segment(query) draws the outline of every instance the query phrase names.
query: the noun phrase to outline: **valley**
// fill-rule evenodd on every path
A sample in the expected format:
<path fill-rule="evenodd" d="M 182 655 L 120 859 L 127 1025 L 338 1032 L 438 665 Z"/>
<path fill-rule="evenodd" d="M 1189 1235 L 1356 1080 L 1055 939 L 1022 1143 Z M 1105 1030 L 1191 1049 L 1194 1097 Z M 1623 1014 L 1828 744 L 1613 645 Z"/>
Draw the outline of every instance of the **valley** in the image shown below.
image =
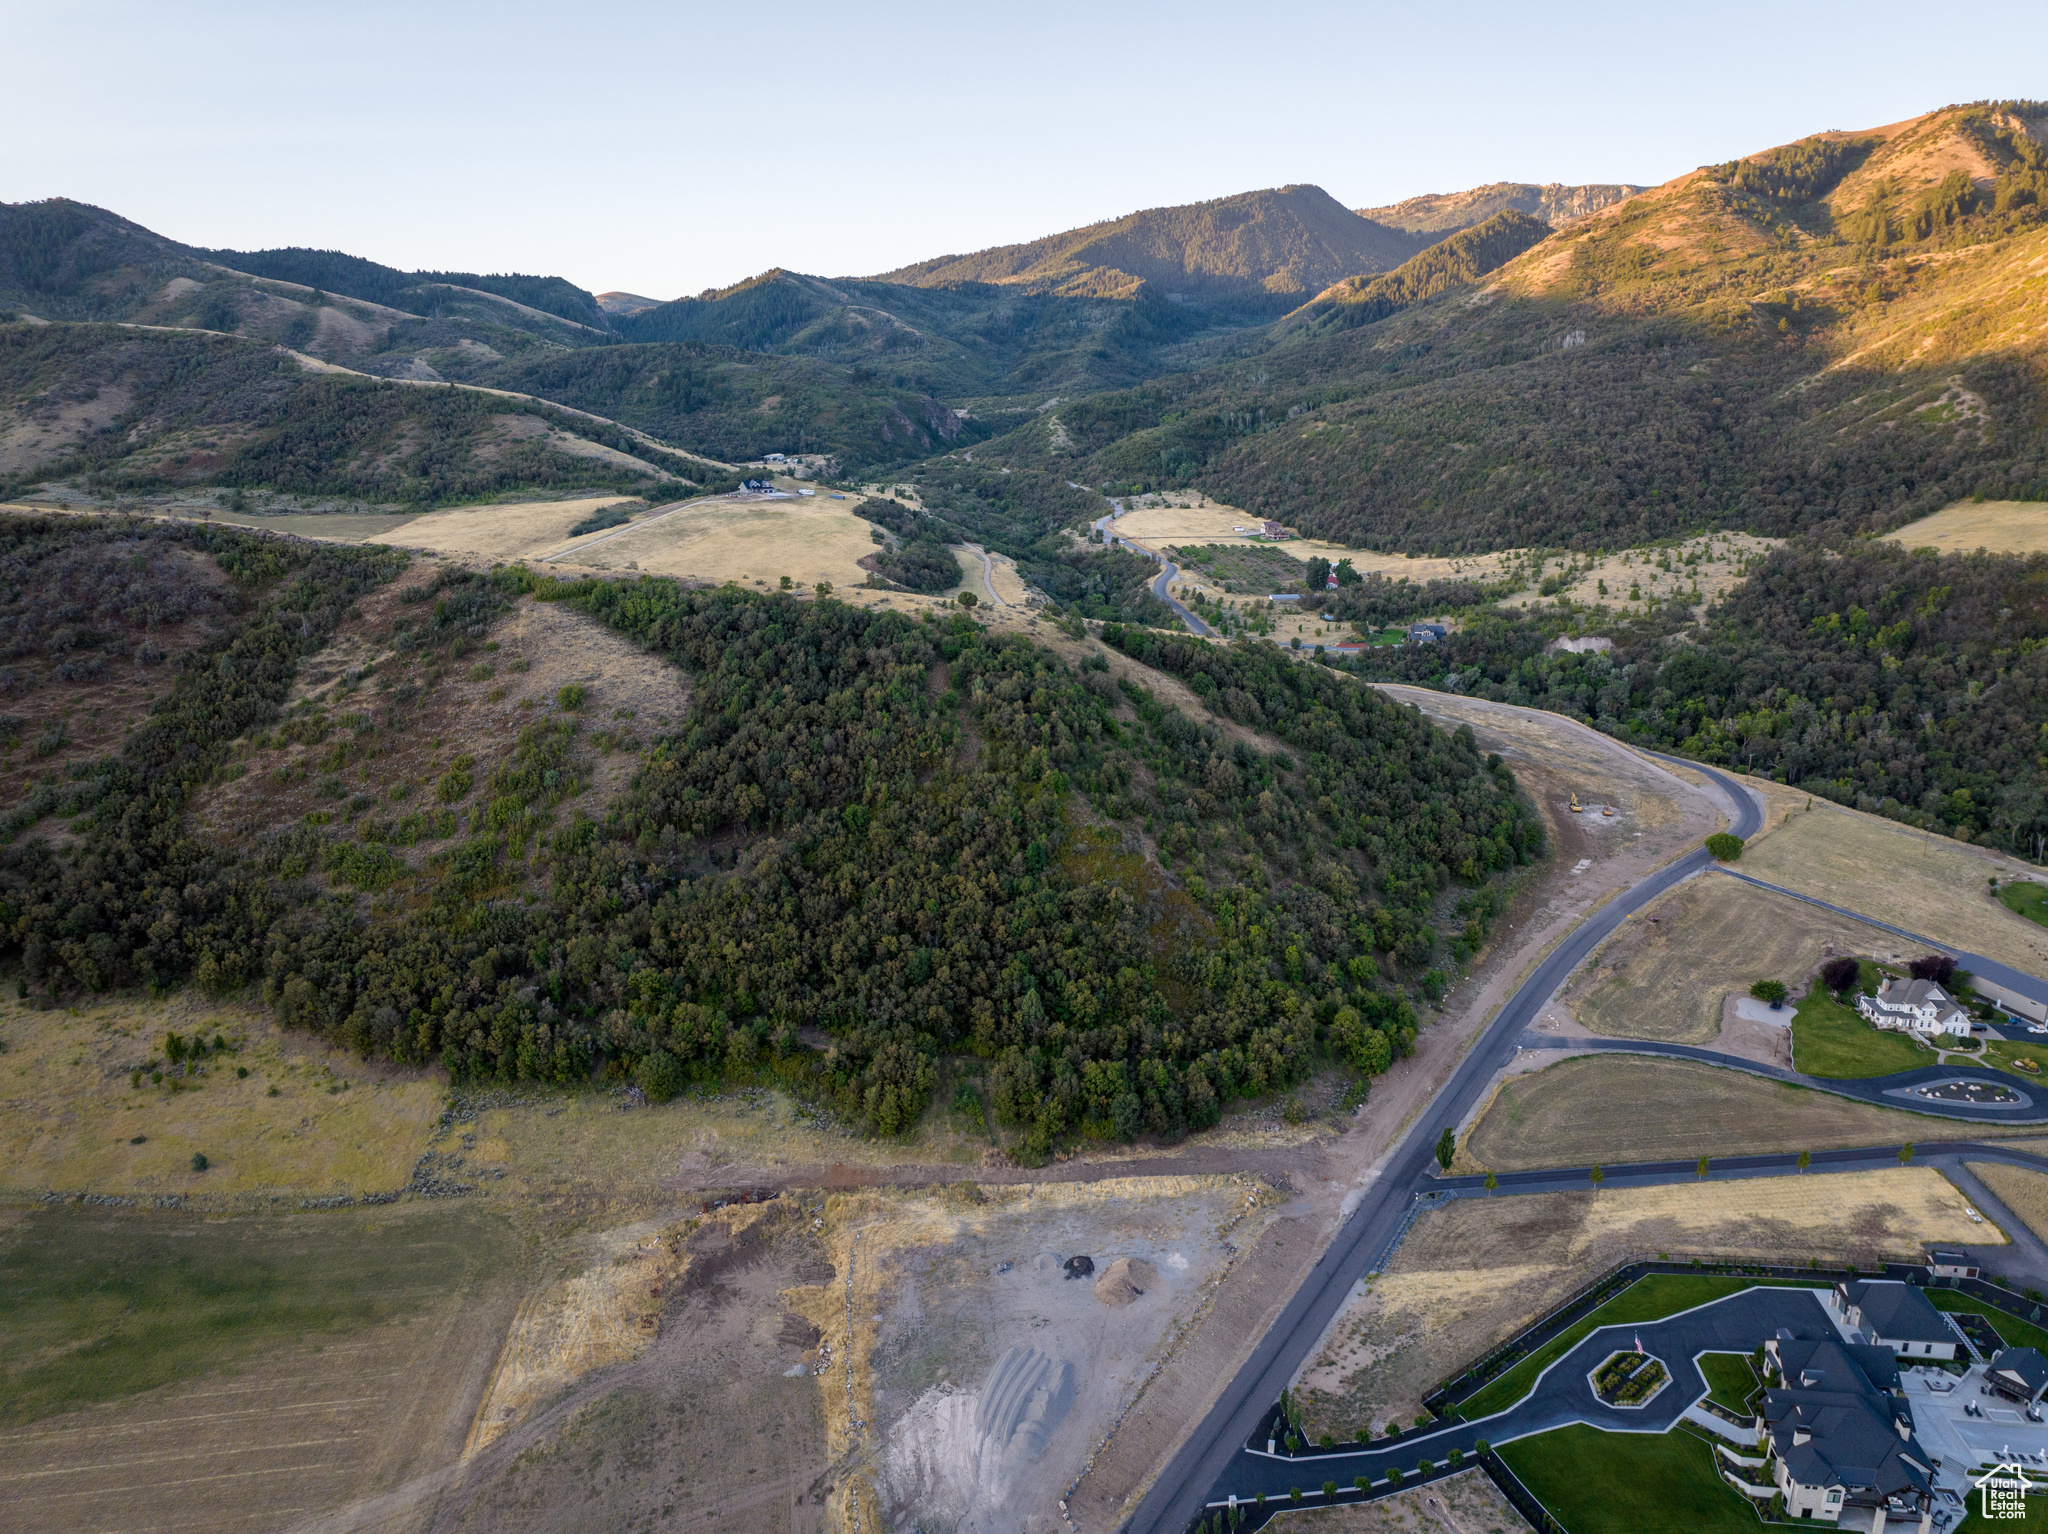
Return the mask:
<path fill-rule="evenodd" d="M 1211 1534 L 1268 1528 L 1640 1531 L 1781 1522 L 1830 1489 L 1843 1526 L 1953 1526 L 1994 1448 L 1958 1403 L 2048 1334 L 2048 445 L 2043 432 L 2048 106 L 2021 100 L 1950 105 L 1871 130 L 1819 132 L 1652 184 L 1497 182 L 1356 207 L 1302 182 L 1097 218 L 846 276 L 781 267 L 667 300 L 540 275 L 389 265 L 332 249 L 190 245 L 85 200 L 0 202 L 0 1270 L 0 1482 L 23 1529 L 987 1531 Z M 1769 1346 L 1849 1360 L 1891 1477 L 1803 1452 L 1773 1401 L 1811 1388 Z M 782 184 L 721 224 L 735 251 L 833 229 L 851 252 L 893 204 L 837 222 Z M 2016 1411 L 1996 1431 L 2048 1457 L 2048 1438 Z"/>

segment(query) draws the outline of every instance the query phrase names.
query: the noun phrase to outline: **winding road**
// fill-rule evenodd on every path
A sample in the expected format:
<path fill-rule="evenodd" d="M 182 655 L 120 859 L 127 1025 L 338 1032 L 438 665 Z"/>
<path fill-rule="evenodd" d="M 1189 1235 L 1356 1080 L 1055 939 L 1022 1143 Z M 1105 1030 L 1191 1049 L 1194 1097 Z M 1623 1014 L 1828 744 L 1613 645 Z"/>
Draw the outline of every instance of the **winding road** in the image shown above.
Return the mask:
<path fill-rule="evenodd" d="M 1360 1278 L 1384 1265 L 1420 1197 L 1498 1196 L 1584 1188 L 1589 1167 L 1500 1174 L 1498 1193 L 1485 1193 L 1482 1179 L 1437 1176 L 1433 1151 L 1441 1132 L 1462 1122 L 1499 1069 L 1523 1047 L 1627 1050 L 1692 1058 L 1888 1106 L 1954 1119 L 2014 1124 L 2048 1121 L 2048 1094 L 2026 1092 L 2012 1078 L 1980 1067 L 1940 1065 L 1864 1082 L 1814 1078 L 1700 1048 L 1622 1040 L 1561 1040 L 1529 1032 L 1531 1024 L 1567 976 L 1627 918 L 1677 884 L 1716 864 L 1703 846 L 1665 866 L 1598 909 L 1548 955 L 1488 1024 L 1457 1070 L 1391 1153 L 1382 1172 L 1201 1423 L 1195 1427 L 1123 1527 L 1130 1534 L 1180 1534 L 1213 1498 L 1275 1491 L 1327 1473 L 1345 1481 L 1371 1465 L 1373 1450 L 1345 1471 L 1264 1456 L 1246 1443 Z M 2048 1170 L 2048 1158 L 1968 1141 L 1926 1145 L 1915 1163 L 1936 1165 L 2006 1224 L 2017 1256 L 2035 1273 L 2048 1274 L 2048 1250 L 1961 1165 L 1964 1156 Z M 1645 751 L 1705 776 L 1735 808 L 1730 829 L 1745 840 L 1761 829 L 1762 807 L 1733 777 L 1699 763 Z M 1930 1082 L 1990 1081 L 2010 1089 L 2020 1101 L 2011 1105 L 1928 1100 L 1913 1090 Z M 1708 1174 L 1715 1179 L 1801 1175 L 1796 1155 L 1766 1155 L 1716 1160 Z M 1865 1170 L 1898 1163 L 1900 1146 L 1814 1152 L 1813 1171 Z M 1602 1169 L 1606 1185 L 1635 1186 L 1694 1179 L 1693 1162 Z M 1958 954 L 1960 964 L 2036 999 L 2048 999 L 2048 985 L 1978 955 Z M 1400 1445 L 1398 1454 L 1436 1456 L 1485 1435 L 1464 1423 Z M 1820 905 L 1931 948 L 1956 950 L 1854 912 L 1736 873 L 1750 883 Z M 1515 1431 L 1538 1431 L 1539 1410 Z M 1497 1421 L 1491 1428 L 1495 1442 L 1508 1436 Z"/>
<path fill-rule="evenodd" d="M 1109 526 L 1122 512 L 1121 506 L 1114 499 L 1110 499 L 1111 512 L 1095 521 L 1092 526 L 1109 547 L 1119 546 L 1158 562 L 1163 567 L 1151 586 L 1152 594 L 1171 609 L 1196 637 L 1207 637 L 1212 633 L 1210 627 L 1170 593 L 1170 583 L 1179 576 L 1179 568 L 1162 554 L 1110 531 Z"/>

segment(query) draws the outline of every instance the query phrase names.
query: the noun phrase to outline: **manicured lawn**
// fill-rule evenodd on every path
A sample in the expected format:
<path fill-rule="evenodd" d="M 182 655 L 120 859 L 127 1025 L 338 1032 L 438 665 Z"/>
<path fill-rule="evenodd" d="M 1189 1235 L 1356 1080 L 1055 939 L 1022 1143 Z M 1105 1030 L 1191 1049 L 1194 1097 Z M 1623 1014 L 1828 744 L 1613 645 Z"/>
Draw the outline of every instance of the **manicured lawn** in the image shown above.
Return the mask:
<path fill-rule="evenodd" d="M 2022 1520 L 1987 1520 L 1982 1517 L 1979 1495 L 1973 1491 L 1967 1499 L 1968 1514 L 1956 1529 L 1955 1534 L 2048 1534 L 2048 1497 L 2030 1494 L 2025 1503 L 2026 1517 Z"/>
<path fill-rule="evenodd" d="M 1995 1069 L 2006 1071 L 2022 1079 L 2043 1080 L 2044 1070 L 2048 1070 L 2048 1038 L 2043 1038 L 2040 1043 L 1999 1040 L 1988 1044 L 1983 1053 L 1982 1063 Z M 2016 1063 L 2021 1060 L 2031 1061 L 2037 1069 L 2031 1071 L 2023 1069 Z"/>
<path fill-rule="evenodd" d="M 1998 898 L 2010 910 L 2041 925 L 2048 926 L 2048 888 L 2032 882 L 2002 884 L 1998 891 Z"/>
<path fill-rule="evenodd" d="M 1500 1456 L 1548 1511 L 1573 1534 L 1759 1534 L 1759 1519 L 1744 1497 L 1719 1478 L 1708 1443 L 1684 1430 L 1659 1435 L 1604 1432 L 1576 1424 L 1501 1446 Z"/>
<path fill-rule="evenodd" d="M 1707 1353 L 1698 1358 L 1698 1364 L 1709 1388 L 1709 1399 L 1734 1412 L 1747 1414 L 1749 1399 L 1759 1384 L 1747 1355 L 1736 1353 Z"/>
<path fill-rule="evenodd" d="M 2048 1329 L 1958 1291 L 1929 1287 L 1923 1291 L 1937 1309 L 1947 1312 L 1973 1312 L 1983 1315 L 2008 1346 L 2031 1346 L 2048 1354 Z M 2048 1307 L 2042 1307 L 2043 1316 L 2048 1318 Z"/>
<path fill-rule="evenodd" d="M 1806 1287 L 1786 1282 L 1732 1275 L 1653 1274 L 1646 1276 L 1516 1364 L 1455 1409 L 1467 1422 L 1500 1411 L 1525 1397 L 1543 1370 L 1600 1326 L 1655 1320 L 1755 1286 Z"/>
<path fill-rule="evenodd" d="M 1842 1004 L 1816 978 L 1805 1000 L 1800 1002 L 1792 1024 L 1794 1067 L 1806 1075 L 1836 1079 L 1881 1076 L 1937 1063 L 1935 1055 L 1899 1034 L 1879 1031 L 1849 1007 Z"/>

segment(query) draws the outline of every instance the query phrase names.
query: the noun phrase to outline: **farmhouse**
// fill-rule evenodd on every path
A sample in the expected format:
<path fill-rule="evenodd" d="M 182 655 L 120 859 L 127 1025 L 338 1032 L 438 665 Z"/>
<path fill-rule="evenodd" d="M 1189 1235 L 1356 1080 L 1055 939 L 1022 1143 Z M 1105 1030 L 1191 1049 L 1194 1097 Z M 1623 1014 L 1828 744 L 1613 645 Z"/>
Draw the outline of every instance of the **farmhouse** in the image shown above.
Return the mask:
<path fill-rule="evenodd" d="M 1407 631 L 1407 638 L 1410 643 L 1424 644 L 1441 642 L 1446 636 L 1447 632 L 1445 625 L 1434 623 L 1416 623 L 1410 625 Z"/>
<path fill-rule="evenodd" d="M 1259 532 L 1253 536 L 1272 541 L 1284 541 L 1296 536 L 1295 530 L 1271 519 L 1266 519 L 1261 522 Z"/>
<path fill-rule="evenodd" d="M 1888 1347 L 1845 1345 L 1831 1338 L 1796 1338 L 1783 1331 L 1764 1345 L 1780 1382 L 1766 1392 L 1756 1425 L 1775 1463 L 1774 1478 L 1790 1515 L 1838 1523 L 1846 1510 L 1868 1511 L 1873 1534 L 1881 1534 L 1890 1519 L 1916 1518 L 1919 1534 L 1930 1530 L 1935 1460 L 1915 1439 L 1894 1356 Z"/>
<path fill-rule="evenodd" d="M 1955 1359 L 1959 1345 L 1957 1335 L 1946 1319 L 1917 1288 L 1898 1280 L 1841 1281 L 1835 1285 L 1835 1299 L 1848 1327 L 1861 1333 L 1870 1344 L 1890 1348 L 1907 1359 Z"/>
<path fill-rule="evenodd" d="M 1884 1030 L 1905 1032 L 1926 1040 L 1941 1037 L 1968 1038 L 1972 1025 L 1970 1017 L 1938 983 L 1927 980 L 1886 979 L 1874 996 L 1860 996 L 1857 1003 L 1859 1012 L 1876 1027 Z"/>

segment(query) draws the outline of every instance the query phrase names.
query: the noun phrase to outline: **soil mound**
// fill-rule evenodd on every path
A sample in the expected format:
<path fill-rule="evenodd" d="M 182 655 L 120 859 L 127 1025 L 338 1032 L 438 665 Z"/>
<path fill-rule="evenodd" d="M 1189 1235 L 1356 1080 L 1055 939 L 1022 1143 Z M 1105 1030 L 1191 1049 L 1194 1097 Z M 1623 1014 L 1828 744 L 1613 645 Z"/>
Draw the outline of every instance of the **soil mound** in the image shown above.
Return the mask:
<path fill-rule="evenodd" d="M 1129 1305 L 1157 1284 L 1158 1274 L 1153 1265 L 1142 1259 L 1118 1258 L 1110 1264 L 1094 1285 L 1094 1294 L 1101 1303 L 1119 1307 Z"/>

